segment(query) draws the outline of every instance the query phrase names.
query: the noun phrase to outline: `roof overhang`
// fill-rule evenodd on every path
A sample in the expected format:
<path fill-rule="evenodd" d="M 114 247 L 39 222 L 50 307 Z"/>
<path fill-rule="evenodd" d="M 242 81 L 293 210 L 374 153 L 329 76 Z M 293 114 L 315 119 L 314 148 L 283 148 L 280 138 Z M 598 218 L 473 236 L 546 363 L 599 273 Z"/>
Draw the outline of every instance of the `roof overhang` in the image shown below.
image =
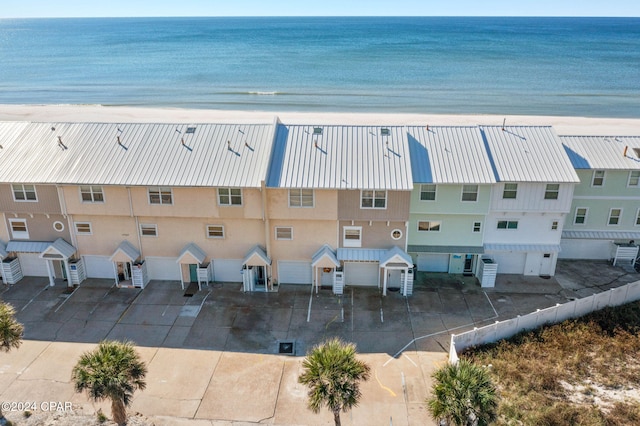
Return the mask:
<path fill-rule="evenodd" d="M 113 262 L 132 262 L 140 257 L 140 253 L 128 240 L 123 240 L 113 253 L 110 259 Z"/>
<path fill-rule="evenodd" d="M 252 266 L 262 266 L 271 265 L 271 259 L 267 255 L 262 247 L 256 245 L 249 251 L 243 260 L 243 265 Z"/>
<path fill-rule="evenodd" d="M 177 259 L 175 263 L 184 264 L 202 264 L 206 257 L 206 253 L 199 247 L 194 243 L 188 243 L 183 249 Z"/>
<path fill-rule="evenodd" d="M 350 261 L 375 262 L 379 262 L 383 254 L 387 252 L 387 250 L 381 249 L 374 249 L 352 248 L 338 248 L 337 253 L 337 259 L 341 261 Z"/>
<path fill-rule="evenodd" d="M 632 232 L 634 231 L 582 231 L 564 230 L 562 233 L 562 239 L 584 239 L 607 240 L 640 240 L 640 231 Z"/>
<path fill-rule="evenodd" d="M 53 242 L 29 241 L 12 241 L 7 244 L 6 249 L 7 252 L 28 253 L 41 253 L 49 247 Z"/>
<path fill-rule="evenodd" d="M 380 259 L 380 266 L 382 267 L 391 266 L 393 263 L 393 266 L 400 266 L 404 265 L 407 267 L 413 267 L 413 262 L 410 256 L 398 247 L 396 246 L 386 252 Z"/>
<path fill-rule="evenodd" d="M 312 267 L 320 266 L 321 267 L 327 267 L 327 265 L 333 265 L 333 267 L 337 267 L 341 265 L 337 258 L 335 253 L 328 244 L 324 244 L 312 257 Z"/>
<path fill-rule="evenodd" d="M 495 244 L 489 243 L 491 244 L 485 244 L 484 247 L 485 251 L 517 252 L 532 252 L 553 253 L 557 253 L 561 251 L 561 248 L 559 244 Z"/>
<path fill-rule="evenodd" d="M 415 253 L 447 253 L 470 254 L 484 254 L 484 247 L 480 246 L 452 246 L 418 245 L 408 245 L 408 252 Z"/>

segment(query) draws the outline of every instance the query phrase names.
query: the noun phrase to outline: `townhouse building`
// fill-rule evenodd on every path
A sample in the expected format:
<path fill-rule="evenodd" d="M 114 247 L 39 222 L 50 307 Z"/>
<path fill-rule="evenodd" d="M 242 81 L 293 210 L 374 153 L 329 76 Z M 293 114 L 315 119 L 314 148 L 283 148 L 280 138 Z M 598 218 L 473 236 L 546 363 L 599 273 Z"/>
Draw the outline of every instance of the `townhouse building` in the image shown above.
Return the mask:
<path fill-rule="evenodd" d="M 620 260 L 629 262 L 637 258 L 638 248 L 634 243 L 640 240 L 640 137 L 561 136 L 562 143 L 580 179 L 575 189 L 570 212 L 565 221 L 561 244 L 563 249 L 560 254 L 561 258 L 580 259 L 612 259 L 615 263 Z"/>

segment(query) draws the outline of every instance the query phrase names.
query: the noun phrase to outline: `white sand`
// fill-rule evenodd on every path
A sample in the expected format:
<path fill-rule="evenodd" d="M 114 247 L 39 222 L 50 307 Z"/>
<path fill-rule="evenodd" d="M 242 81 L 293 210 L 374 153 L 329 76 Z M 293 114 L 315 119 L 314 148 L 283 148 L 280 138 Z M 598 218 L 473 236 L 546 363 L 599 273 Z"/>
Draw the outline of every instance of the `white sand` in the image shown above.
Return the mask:
<path fill-rule="evenodd" d="M 348 112 L 322 113 L 294 112 L 239 111 L 192 109 L 119 107 L 92 105 L 0 105 L 0 121 L 73 122 L 123 122 L 146 123 L 152 122 L 163 123 L 272 123 L 277 115 L 282 122 L 293 124 L 349 124 L 372 125 L 481 125 L 501 125 L 506 117 L 506 125 L 552 125 L 559 135 L 575 135 L 640 136 L 640 119 L 596 118 L 547 116 L 451 115 L 417 114 L 352 113 Z"/>

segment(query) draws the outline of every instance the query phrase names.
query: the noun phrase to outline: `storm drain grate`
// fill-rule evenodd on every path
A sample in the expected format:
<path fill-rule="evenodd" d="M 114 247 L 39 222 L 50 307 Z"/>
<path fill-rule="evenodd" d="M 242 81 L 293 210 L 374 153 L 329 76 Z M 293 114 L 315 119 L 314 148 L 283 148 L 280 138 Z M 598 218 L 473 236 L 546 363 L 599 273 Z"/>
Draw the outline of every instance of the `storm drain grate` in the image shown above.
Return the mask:
<path fill-rule="evenodd" d="M 278 353 L 281 354 L 290 355 L 294 355 L 295 353 L 295 341 L 280 341 L 278 345 Z"/>

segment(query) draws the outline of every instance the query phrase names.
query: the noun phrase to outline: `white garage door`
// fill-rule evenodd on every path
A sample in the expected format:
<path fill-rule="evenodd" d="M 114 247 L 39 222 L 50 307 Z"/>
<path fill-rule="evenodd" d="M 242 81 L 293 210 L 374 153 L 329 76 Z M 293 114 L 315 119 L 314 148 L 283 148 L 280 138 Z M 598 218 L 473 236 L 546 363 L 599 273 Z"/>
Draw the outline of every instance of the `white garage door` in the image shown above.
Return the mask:
<path fill-rule="evenodd" d="M 241 273 L 242 267 L 242 259 L 214 259 L 214 281 L 219 282 L 242 282 L 242 277 Z"/>
<path fill-rule="evenodd" d="M 449 264 L 449 254 L 419 254 L 417 257 L 417 265 L 418 271 L 429 272 L 448 272 Z"/>
<path fill-rule="evenodd" d="M 150 256 L 145 258 L 146 260 L 148 275 L 151 280 L 173 280 L 180 281 L 180 265 L 176 263 L 177 258 L 158 257 L 152 257 Z"/>
<path fill-rule="evenodd" d="M 377 287 L 379 284 L 379 262 L 345 262 L 344 267 L 344 280 L 346 285 L 357 286 L 372 286 Z"/>
<path fill-rule="evenodd" d="M 557 257 L 564 259 L 610 259 L 612 246 L 611 242 L 607 240 L 586 240 L 574 239 L 564 240 L 561 240 L 561 250 Z"/>
<path fill-rule="evenodd" d="M 48 275 L 47 264 L 46 266 L 47 261 L 43 259 L 39 258 L 39 253 L 18 253 L 18 257 L 20 264 L 21 269 L 24 276 L 30 276 L 47 277 Z"/>
<path fill-rule="evenodd" d="M 83 259 L 86 273 L 88 278 L 114 278 L 114 271 L 113 264 L 108 256 L 97 256 L 87 255 L 82 257 Z"/>
<path fill-rule="evenodd" d="M 312 270 L 310 262 L 296 261 L 278 261 L 278 269 L 279 283 L 284 284 L 311 284 L 312 280 Z"/>
<path fill-rule="evenodd" d="M 525 266 L 526 258 L 526 252 L 504 253 L 495 253 L 491 253 L 491 255 L 498 265 L 497 273 L 502 274 L 523 274 Z"/>

